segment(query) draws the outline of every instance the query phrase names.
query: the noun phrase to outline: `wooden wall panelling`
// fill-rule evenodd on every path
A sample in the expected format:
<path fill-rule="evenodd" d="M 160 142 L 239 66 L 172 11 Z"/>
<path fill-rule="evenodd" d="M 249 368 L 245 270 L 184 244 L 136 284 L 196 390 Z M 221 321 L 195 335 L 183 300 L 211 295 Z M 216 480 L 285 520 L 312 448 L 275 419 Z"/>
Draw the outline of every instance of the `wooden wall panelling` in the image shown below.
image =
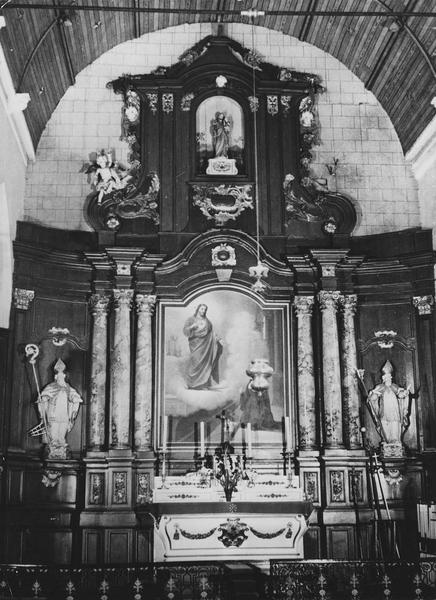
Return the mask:
<path fill-rule="evenodd" d="M 128 465 L 118 464 L 114 466 L 110 466 L 108 471 L 109 483 L 108 503 L 111 508 L 117 508 L 131 506 L 132 501 L 131 497 L 132 483 L 131 479 L 132 475 L 132 472 Z"/>
<path fill-rule="evenodd" d="M 161 153 L 160 160 L 161 186 L 160 190 L 161 208 L 160 214 L 161 218 L 161 231 L 173 231 L 175 219 L 175 204 L 176 200 L 175 195 L 174 177 L 175 159 L 175 149 L 177 144 L 185 145 L 186 152 L 186 140 L 178 140 L 174 138 L 174 122 L 177 117 L 175 111 L 178 112 L 178 108 L 175 104 L 177 96 L 173 87 L 167 89 L 163 88 L 160 95 L 160 103 L 159 107 L 160 125 Z M 163 99 L 166 94 L 170 94 L 173 98 L 173 109 L 169 112 L 165 112 L 162 107 L 163 103 Z"/>
<path fill-rule="evenodd" d="M 14 523 L 7 529 L 7 558 L 10 563 L 16 557 L 18 563 L 37 564 L 71 564 L 73 543 L 73 530 L 60 527 L 56 527 L 45 519 L 41 519 L 34 515 L 33 523 Z"/>
<path fill-rule="evenodd" d="M 13 468 L 9 467 L 5 472 L 5 477 L 7 473 L 6 490 L 7 488 L 7 500 L 8 504 L 12 504 L 17 505 L 23 503 L 24 471 L 20 468 Z"/>
<path fill-rule="evenodd" d="M 333 466 L 327 466 L 325 472 L 326 480 L 327 504 L 336 506 L 341 505 L 346 505 L 347 501 L 346 490 L 347 481 L 346 480 L 347 471 L 345 467 L 338 465 Z"/>
<path fill-rule="evenodd" d="M 51 341 L 43 342 L 43 338 L 48 337 L 50 327 L 67 327 L 72 335 L 77 337 L 82 345 L 86 346 L 88 334 L 88 317 L 87 298 L 90 288 L 92 275 L 91 266 L 86 264 L 83 257 L 79 254 L 53 250 L 16 240 L 14 244 L 15 260 L 15 284 L 21 288 L 34 290 L 35 298 L 30 304 L 27 311 L 16 309 L 13 313 L 12 325 L 13 337 L 11 341 L 12 365 L 11 372 L 13 407 L 10 426 L 11 432 L 10 448 L 18 447 L 37 452 L 40 446 L 40 440 L 26 435 L 27 430 L 38 423 L 39 419 L 34 402 L 37 392 L 32 369 L 24 355 L 25 344 L 31 343 L 40 344 L 40 355 L 37 360 L 36 368 L 41 388 L 54 378 L 52 367 L 59 355 L 65 359 L 69 372 L 71 383 L 83 397 L 85 390 L 85 354 L 68 343 L 56 348 Z M 69 437 L 73 449 L 79 451 L 81 444 L 81 412 L 80 410 L 77 424 Z M 34 236 L 38 240 L 39 231 L 35 231 Z"/>
<path fill-rule="evenodd" d="M 68 443 L 73 453 L 79 453 L 85 441 L 82 437 L 82 421 L 84 417 L 84 405 L 86 401 L 86 353 L 69 342 L 60 347 L 55 346 L 51 340 L 45 340 L 40 343 L 40 353 L 36 365 L 36 370 L 41 390 L 54 379 L 54 365 L 59 357 L 65 362 L 70 385 L 77 390 L 84 402 L 80 408 L 73 428 L 68 435 Z M 54 326 L 69 329 L 70 333 L 86 344 L 88 338 L 89 312 L 87 303 L 83 302 L 50 297 L 37 297 L 35 301 L 31 331 L 27 341 L 37 343 L 48 335 L 49 329 Z M 28 416 L 28 428 L 37 424 L 38 420 L 34 404 L 30 403 L 27 408 Z M 30 376 L 28 384 L 31 389 L 32 397 L 36 399 L 36 387 L 30 368 L 26 365 L 26 370 Z M 27 448 L 34 449 L 39 446 L 40 442 L 39 438 L 29 438 Z"/>
<path fill-rule="evenodd" d="M 315 467 L 300 467 L 300 485 L 303 489 L 306 496 L 312 500 L 315 505 L 319 505 L 321 500 L 320 479 L 320 475 L 319 470 Z"/>
<path fill-rule="evenodd" d="M 352 560 L 356 558 L 355 547 L 355 536 L 354 527 L 351 525 L 335 525 L 326 527 L 327 541 L 327 558 L 335 560 Z"/>
<path fill-rule="evenodd" d="M 3 465 L 7 447 L 7 431 L 9 407 L 10 403 L 7 399 L 6 389 L 8 364 L 8 350 L 9 330 L 0 327 L 0 459 L 1 463 L 0 474 L 0 540 L 4 535 L 4 509 L 3 505 L 7 497 L 7 472 Z M 5 562 L 4 549 L 0 543 L 0 561 Z"/>
<path fill-rule="evenodd" d="M 415 401 L 418 409 L 420 446 L 425 451 L 436 451 L 436 413 L 435 390 L 435 371 L 436 367 L 435 354 L 435 318 L 433 312 L 431 315 L 419 316 L 416 310 L 417 351 L 418 373 L 418 378 L 412 391 L 420 393 Z"/>
<path fill-rule="evenodd" d="M 74 468 L 65 469 L 56 486 L 52 487 L 46 487 L 42 482 L 42 465 L 35 464 L 33 469 L 27 468 L 23 474 L 23 480 L 22 503 L 28 505 L 33 505 L 37 504 L 47 506 L 52 506 L 61 505 L 64 507 L 68 505 L 74 509 L 76 505 L 77 495 L 77 472 Z"/>
<path fill-rule="evenodd" d="M 423 456 L 424 464 L 424 473 L 423 490 L 422 501 L 430 502 L 436 498 L 436 453 L 428 453 Z"/>
<path fill-rule="evenodd" d="M 281 137 L 287 134 L 283 129 L 284 123 L 282 119 L 282 114 L 279 94 L 272 94 L 272 97 L 277 99 L 278 114 L 270 114 L 267 109 L 266 120 L 267 146 L 266 147 L 265 159 L 268 185 L 267 190 L 267 195 L 262 197 L 263 203 L 267 205 L 268 221 L 268 234 L 273 235 L 278 235 L 282 233 L 283 226 L 282 199 L 282 185 L 283 177 L 282 164 L 283 158 L 279 150 L 282 148 Z"/>
<path fill-rule="evenodd" d="M 119 564 L 132 562 L 132 543 L 133 531 L 129 529 L 107 529 L 105 532 L 105 553 L 104 558 L 106 563 L 111 564 Z"/>
<path fill-rule="evenodd" d="M 253 182 L 255 178 L 254 149 L 254 145 L 256 141 L 254 138 L 254 118 L 256 118 L 257 130 L 258 177 L 259 216 L 258 216 L 260 232 L 267 235 L 269 232 L 269 209 L 267 201 L 268 197 L 268 176 L 265 157 L 267 152 L 274 152 L 274 149 L 268 146 L 267 119 L 267 114 L 266 95 L 258 93 L 259 105 L 257 113 L 250 113 L 252 117 L 251 128 L 253 135 L 252 153 L 248 150 L 248 155 L 253 154 L 252 159 Z M 254 211 L 256 211 L 255 202 L 255 195 L 253 192 L 253 199 Z"/>
<path fill-rule="evenodd" d="M 370 560 L 376 558 L 376 555 L 374 551 L 373 528 L 374 526 L 371 517 L 366 512 L 366 516 L 362 510 L 362 518 L 359 524 L 359 526 L 355 525 L 355 555 L 356 559 Z"/>
<path fill-rule="evenodd" d="M 157 106 L 157 111 L 153 112 L 150 107 L 149 99 L 145 97 L 142 91 L 141 116 L 141 133 L 142 155 L 142 163 L 146 173 L 154 171 L 158 174 L 160 181 L 163 178 L 161 158 L 160 139 L 159 130 L 160 132 L 160 112 L 159 107 L 160 100 L 158 90 L 147 90 L 147 93 L 155 93 L 158 95 Z M 160 215 L 164 208 L 160 199 Z"/>
<path fill-rule="evenodd" d="M 175 208 L 175 227 L 176 231 L 183 231 L 188 223 L 190 203 L 192 202 L 189 189 L 186 182 L 191 179 L 195 172 L 195 152 L 196 148 L 195 127 L 195 115 L 196 105 L 192 104 L 189 111 L 181 110 L 180 105 L 181 98 L 178 93 L 175 100 L 175 162 L 177 166 L 175 177 L 174 194 Z M 192 160 L 190 162 L 190 156 L 192 156 Z"/>
<path fill-rule="evenodd" d="M 396 540 L 397 540 L 400 552 L 400 556 L 402 560 L 416 560 L 419 556 L 419 537 L 416 523 L 416 508 L 413 514 L 415 518 L 411 519 L 412 511 L 409 512 L 409 518 L 403 519 L 405 520 L 396 521 Z"/>
<path fill-rule="evenodd" d="M 76 300 L 85 299 L 91 286 L 92 280 L 92 267 L 85 260 L 81 250 L 74 252 L 69 252 L 61 250 L 55 250 L 47 242 L 43 231 L 34 227 L 26 234 L 36 236 L 29 243 L 14 241 L 15 271 L 16 283 L 17 287 L 28 287 L 35 290 L 35 297 L 41 296 Z M 51 239 L 62 245 L 62 238 L 51 234 Z M 79 246 L 85 238 L 81 237 L 75 241 Z M 23 228 L 25 236 L 27 228 Z M 64 245 L 68 245 L 67 238 Z M 64 237 L 68 238 L 65 232 Z"/>
<path fill-rule="evenodd" d="M 84 529 L 82 536 L 82 553 L 83 563 L 87 565 L 97 564 L 104 562 L 103 554 L 104 540 L 104 529 Z"/>
<path fill-rule="evenodd" d="M 304 551 L 304 558 L 308 560 L 313 559 L 317 559 L 322 557 L 321 544 L 321 533 L 319 525 L 310 525 L 308 530 L 305 534 L 303 539 Z"/>
<path fill-rule="evenodd" d="M 287 213 L 286 215 L 285 204 L 283 189 L 283 182 L 286 175 L 290 173 L 297 177 L 300 165 L 297 164 L 297 156 L 299 153 L 299 136 L 295 124 L 299 122 L 295 115 L 299 113 L 295 103 L 295 99 L 291 99 L 289 109 L 285 109 L 281 104 L 280 109 L 281 132 L 280 136 L 281 154 L 280 166 L 281 170 L 278 183 L 279 187 L 277 193 L 275 209 L 280 215 L 281 221 L 281 233 L 286 233 Z"/>
<path fill-rule="evenodd" d="M 84 501 L 85 509 L 101 507 L 108 504 L 108 489 L 107 474 L 106 470 L 107 466 L 102 461 L 102 465 L 94 464 L 87 464 L 87 468 L 85 486 L 85 496 Z"/>
<path fill-rule="evenodd" d="M 153 560 L 153 527 L 147 531 L 137 530 L 135 533 L 135 558 L 137 563 L 142 563 L 142 564 L 150 562 Z"/>
<path fill-rule="evenodd" d="M 415 368 L 415 350 L 416 342 L 410 303 L 394 303 L 368 303 L 360 305 L 359 309 L 358 320 L 360 343 L 360 354 L 361 366 L 365 371 L 365 382 L 368 392 L 381 382 L 382 368 L 388 359 L 394 367 L 393 380 L 397 385 L 406 388 L 409 384 L 412 390 L 416 389 L 417 382 Z M 374 337 L 374 332 L 383 330 L 391 330 L 397 333 L 391 348 L 384 348 L 375 343 L 365 346 L 368 341 Z M 405 436 L 405 443 L 415 450 L 418 445 L 415 407 L 412 403 L 411 425 Z M 375 431 L 367 410 L 365 408 L 364 415 L 365 423 L 368 429 L 368 436 L 374 445 L 378 446 L 380 440 L 378 435 Z M 402 339 L 405 343 L 399 343 Z"/>
<path fill-rule="evenodd" d="M 31 303 L 27 311 L 19 309 L 13 309 L 11 333 L 11 369 L 9 374 L 10 378 L 10 400 L 7 409 L 7 437 L 9 450 L 13 451 L 16 450 L 21 451 L 27 446 L 27 435 L 25 435 L 26 429 L 29 419 L 29 412 L 33 399 L 32 390 L 29 385 L 32 381 L 32 376 L 31 372 L 27 370 L 24 355 L 24 346 L 30 341 L 28 336 L 29 326 L 29 322 L 32 317 L 33 307 Z M 36 424 L 36 420 L 31 424 Z"/>
<path fill-rule="evenodd" d="M 5 417 L 7 413 L 6 406 L 7 402 L 6 389 L 8 364 L 9 334 L 9 330 L 4 328 L 0 328 L 0 453 L 4 452 L 6 448 L 6 422 Z M 0 490 L 0 498 L 2 497 Z"/>
<path fill-rule="evenodd" d="M 0 546 L 0 554 L 4 563 L 19 564 L 23 562 L 23 555 L 24 533 L 23 529 L 16 527 L 13 523 L 9 523 L 2 533 L 3 542 Z"/>

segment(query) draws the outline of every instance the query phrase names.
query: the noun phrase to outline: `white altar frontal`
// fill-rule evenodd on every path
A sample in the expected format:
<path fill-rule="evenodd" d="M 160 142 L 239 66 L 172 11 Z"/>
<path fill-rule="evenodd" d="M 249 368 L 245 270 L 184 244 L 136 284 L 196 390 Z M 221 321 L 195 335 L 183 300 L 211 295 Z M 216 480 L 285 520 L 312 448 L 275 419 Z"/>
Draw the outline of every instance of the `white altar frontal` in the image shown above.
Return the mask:
<path fill-rule="evenodd" d="M 223 487 L 212 477 L 203 477 L 199 472 L 181 476 L 166 477 L 162 484 L 162 478 L 156 476 L 153 494 L 154 540 L 154 562 L 175 561 L 213 561 L 217 560 L 250 561 L 262 568 L 268 568 L 270 558 L 304 559 L 303 536 L 307 529 L 307 520 L 312 509 L 311 503 L 303 500 L 303 490 L 298 487 L 298 477 L 289 478 L 282 475 L 257 474 L 250 479 L 243 479 L 239 481 L 230 501 L 226 501 Z"/>

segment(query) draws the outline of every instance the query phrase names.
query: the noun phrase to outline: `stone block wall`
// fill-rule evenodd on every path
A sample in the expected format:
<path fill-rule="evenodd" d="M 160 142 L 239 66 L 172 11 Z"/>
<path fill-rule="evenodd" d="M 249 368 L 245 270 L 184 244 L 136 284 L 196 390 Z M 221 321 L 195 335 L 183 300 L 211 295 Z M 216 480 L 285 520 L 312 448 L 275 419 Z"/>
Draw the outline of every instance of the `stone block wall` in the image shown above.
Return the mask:
<path fill-rule="evenodd" d="M 359 219 L 355 234 L 362 235 L 397 230 L 420 225 L 419 205 L 416 181 L 404 158 L 400 142 L 387 115 L 372 93 L 365 90 L 363 83 L 336 59 L 315 47 L 283 34 L 260 27 L 255 28 L 255 49 L 266 61 L 297 70 L 319 74 L 327 91 L 319 97 L 320 144 L 314 150 L 313 177 L 328 179 L 329 189 L 347 194 L 356 203 Z M 100 57 L 77 76 L 76 84 L 69 88 L 51 117 L 39 143 L 36 162 L 28 168 L 25 204 L 25 219 L 59 228 L 89 230 L 83 215 L 84 200 L 91 190 L 86 174 L 80 171 L 90 154 L 103 148 L 114 148 L 117 160 L 127 165 L 127 145 L 120 140 L 122 99 L 106 87 L 107 82 L 125 73 L 136 74 L 149 72 L 160 65 L 168 66 L 176 62 L 184 51 L 212 32 L 212 24 L 187 24 L 148 34 L 117 46 Z M 241 24 L 228 24 L 226 34 L 247 47 L 252 47 L 252 27 Z M 335 158 L 339 160 L 336 177 L 329 176 L 327 166 Z"/>

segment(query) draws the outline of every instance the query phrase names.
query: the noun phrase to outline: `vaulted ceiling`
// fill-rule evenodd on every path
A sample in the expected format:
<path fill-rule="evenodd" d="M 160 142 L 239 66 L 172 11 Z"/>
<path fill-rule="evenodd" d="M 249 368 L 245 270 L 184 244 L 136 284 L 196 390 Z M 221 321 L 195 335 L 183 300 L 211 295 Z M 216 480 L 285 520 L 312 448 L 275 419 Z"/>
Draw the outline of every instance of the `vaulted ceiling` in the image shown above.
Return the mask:
<path fill-rule="evenodd" d="M 48 120 L 59 101 L 78 73 L 103 53 L 123 42 L 150 32 L 181 24 L 202 22 L 221 23 L 237 22 L 250 23 L 279 31 L 314 45 L 335 57 L 350 69 L 373 92 L 392 120 L 406 153 L 434 116 L 435 108 L 430 102 L 436 95 L 436 3 L 431 0 L 206 0 L 41 0 L 0 0 L 1 14 L 5 17 L 6 25 L 0 32 L 0 37 L 17 92 L 29 92 L 31 100 L 25 113 L 35 147 Z M 240 11 L 264 11 L 265 15 L 249 16 Z"/>

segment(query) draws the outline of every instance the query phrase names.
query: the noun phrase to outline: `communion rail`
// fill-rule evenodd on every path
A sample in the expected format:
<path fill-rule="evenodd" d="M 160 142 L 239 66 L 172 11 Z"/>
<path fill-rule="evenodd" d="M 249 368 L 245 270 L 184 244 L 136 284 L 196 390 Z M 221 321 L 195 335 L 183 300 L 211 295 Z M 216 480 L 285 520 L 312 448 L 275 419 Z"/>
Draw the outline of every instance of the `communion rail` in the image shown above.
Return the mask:
<path fill-rule="evenodd" d="M 415 562 L 349 561 L 338 561 L 320 560 L 302 561 L 272 560 L 270 564 L 269 597 L 273 600 L 418 600 L 436 600 L 436 557 Z"/>
<path fill-rule="evenodd" d="M 36 565 L 0 565 L 0 600 L 215 600 L 298 600 L 436 600 L 436 557 L 415 562 L 300 560 L 272 560 L 269 578 L 250 595 L 248 587 L 240 597 L 233 585 L 231 572 L 224 563 L 159 563 L 136 566 L 65 567 Z"/>

